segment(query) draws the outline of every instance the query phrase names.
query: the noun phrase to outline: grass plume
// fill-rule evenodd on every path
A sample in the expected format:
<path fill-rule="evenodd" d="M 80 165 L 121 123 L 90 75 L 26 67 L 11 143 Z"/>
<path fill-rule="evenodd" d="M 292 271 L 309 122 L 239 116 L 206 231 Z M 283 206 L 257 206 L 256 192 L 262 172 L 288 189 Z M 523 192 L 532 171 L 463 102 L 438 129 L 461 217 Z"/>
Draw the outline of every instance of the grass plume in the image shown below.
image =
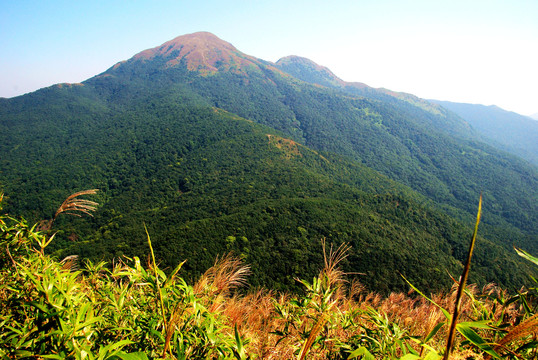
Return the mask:
<path fill-rule="evenodd" d="M 248 265 L 244 265 L 243 261 L 230 253 L 222 257 L 216 259 L 214 265 L 207 270 L 196 283 L 194 286 L 194 292 L 200 294 L 204 293 L 211 296 L 221 296 L 226 297 L 230 295 L 233 289 L 246 284 L 246 279 L 250 272 L 250 268 Z"/>
<path fill-rule="evenodd" d="M 59 215 L 63 213 L 79 217 L 81 217 L 81 213 L 83 213 L 93 217 L 92 212 L 96 211 L 98 204 L 97 202 L 79 198 L 80 196 L 87 195 L 92 195 L 97 193 L 99 189 L 88 189 L 90 190 L 85 190 L 74 193 L 67 197 L 55 213 L 52 219 L 43 223 L 41 227 L 44 230 L 51 230 L 53 224 Z"/>

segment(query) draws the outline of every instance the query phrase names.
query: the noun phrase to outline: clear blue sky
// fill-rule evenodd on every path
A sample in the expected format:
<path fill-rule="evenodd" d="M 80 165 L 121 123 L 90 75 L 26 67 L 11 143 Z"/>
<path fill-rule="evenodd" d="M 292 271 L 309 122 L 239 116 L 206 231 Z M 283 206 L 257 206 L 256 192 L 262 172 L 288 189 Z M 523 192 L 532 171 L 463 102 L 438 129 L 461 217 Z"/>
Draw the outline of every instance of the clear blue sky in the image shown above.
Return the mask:
<path fill-rule="evenodd" d="M 12 97 L 60 82 L 80 82 L 145 49 L 157 46 L 177 36 L 198 31 L 210 31 L 247 54 L 271 61 L 287 55 L 301 55 L 327 67 L 344 80 L 363 82 L 371 86 L 412 93 L 420 97 L 498 106 L 527 115 L 538 112 L 538 0 L 442 0 L 338 0 L 326 1 L 278 0 L 268 1 L 254 0 L 198 1 L 160 0 L 56 1 L 0 0 L 0 96 Z"/>

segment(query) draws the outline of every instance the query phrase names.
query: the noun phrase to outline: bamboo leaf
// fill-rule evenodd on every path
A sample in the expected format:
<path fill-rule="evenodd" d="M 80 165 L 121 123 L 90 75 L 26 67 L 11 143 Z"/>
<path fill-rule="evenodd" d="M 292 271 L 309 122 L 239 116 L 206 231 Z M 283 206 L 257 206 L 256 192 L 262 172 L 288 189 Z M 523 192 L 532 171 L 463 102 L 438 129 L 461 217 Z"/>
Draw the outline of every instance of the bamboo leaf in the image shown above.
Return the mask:
<path fill-rule="evenodd" d="M 450 320 L 451 318 L 451 316 L 449 312 L 434 301 L 428 297 L 424 294 L 410 282 L 402 275 L 400 274 L 404 280 L 405 281 L 410 285 L 412 289 L 431 303 L 440 309 L 447 319 Z"/>
<path fill-rule="evenodd" d="M 185 260 L 179 264 L 172 272 L 168 277 L 163 285 L 163 287 L 167 287 L 167 285 L 173 281 L 176 275 L 185 263 L 188 260 Z"/>
<path fill-rule="evenodd" d="M 398 359 L 401 360 L 419 360 L 420 358 L 420 356 L 413 354 L 407 354 Z"/>
<path fill-rule="evenodd" d="M 148 355 L 142 352 L 128 353 L 120 352 L 110 357 L 109 360 L 149 360 Z"/>
<path fill-rule="evenodd" d="M 479 321 L 465 322 L 460 322 L 459 325 L 466 327 L 472 328 L 483 329 L 491 330 L 493 328 L 489 325 L 490 321 L 488 320 L 483 320 Z"/>
<path fill-rule="evenodd" d="M 99 355 L 98 360 L 104 360 L 109 358 L 114 355 L 116 355 L 115 353 L 111 354 L 110 353 L 117 349 L 120 349 L 129 344 L 133 344 L 133 341 L 128 340 L 124 339 L 115 343 L 112 343 L 104 347 L 99 350 Z"/>
<path fill-rule="evenodd" d="M 468 340 L 473 344 L 496 359 L 501 359 L 501 358 L 486 341 L 471 328 L 467 326 L 465 326 L 461 324 L 456 325 L 457 330 L 461 334 Z"/>
<path fill-rule="evenodd" d="M 237 359 L 245 359 L 246 357 L 245 349 L 241 338 L 237 328 L 237 326 L 235 323 L 234 328 L 234 334 L 237 350 L 237 354 L 235 355 L 239 358 Z"/>
<path fill-rule="evenodd" d="M 365 347 L 361 346 L 361 347 L 355 350 L 349 355 L 347 359 L 349 360 L 351 359 L 355 359 L 360 357 L 361 360 L 375 360 L 375 358 Z"/>
<path fill-rule="evenodd" d="M 431 330 L 429 334 L 425 337 L 424 342 L 425 343 L 429 342 L 437 333 L 444 324 L 445 323 L 439 323 Z"/>
<path fill-rule="evenodd" d="M 536 265 L 538 265 L 538 258 L 531 255 L 527 252 L 521 249 L 515 248 L 514 248 L 518 255 L 530 261 Z"/>
<path fill-rule="evenodd" d="M 438 354 L 438 353 L 434 351 L 430 351 L 424 358 L 424 360 L 438 360 L 442 358 L 442 356 Z"/>

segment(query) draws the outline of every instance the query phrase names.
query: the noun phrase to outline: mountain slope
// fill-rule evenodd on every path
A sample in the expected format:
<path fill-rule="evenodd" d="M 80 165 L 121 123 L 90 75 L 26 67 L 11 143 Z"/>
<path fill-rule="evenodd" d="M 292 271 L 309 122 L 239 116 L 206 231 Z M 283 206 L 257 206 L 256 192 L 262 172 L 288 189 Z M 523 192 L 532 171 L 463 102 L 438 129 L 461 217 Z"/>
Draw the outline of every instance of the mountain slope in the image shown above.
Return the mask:
<path fill-rule="evenodd" d="M 488 202 L 493 206 L 487 210 L 506 218 L 511 211 L 509 203 L 514 195 L 525 203 L 524 208 L 533 210 L 520 212 L 517 217 L 523 221 L 512 218 L 530 233 L 530 239 L 537 239 L 536 227 L 537 218 L 532 214 L 538 210 L 532 203 L 537 200 L 537 173 L 536 169 L 478 140 L 483 137 L 471 128 L 470 124 L 440 106 L 408 94 L 397 93 L 384 89 L 374 89 L 363 84 L 344 82 L 327 69 L 320 66 L 307 59 L 294 56 L 281 59 L 276 64 L 280 69 L 311 83 L 330 87 L 345 93 L 359 95 L 380 102 L 378 113 L 385 115 L 383 125 L 388 123 L 385 118 L 398 120 L 390 123 L 388 130 L 408 149 L 407 157 L 416 161 L 405 162 L 404 168 L 411 170 L 412 174 L 393 171 L 399 166 L 390 163 L 390 170 L 373 161 L 366 164 L 430 197 L 436 201 L 472 211 L 471 204 L 465 205 L 465 198 L 471 198 L 473 192 L 479 192 L 483 190 L 488 197 L 492 195 L 497 199 L 488 198 Z M 422 184 L 433 184 L 437 192 L 430 191 Z M 536 240 L 529 240 L 527 246 L 535 246 Z M 502 205 L 496 202 L 507 195 Z M 402 159 L 402 152 L 398 152 L 395 158 Z M 526 200 L 519 196 L 524 194 L 531 197 Z M 440 189 L 445 189 L 446 193 L 439 193 Z M 418 174 L 428 174 L 424 178 Z M 464 189 L 471 190 L 463 194 Z"/>
<path fill-rule="evenodd" d="M 498 241 L 504 235 L 521 245 L 536 244 L 536 173 L 482 145 L 446 136 L 446 132 L 462 132 L 466 124 L 455 118 L 440 131 L 436 125 L 444 120 L 427 111 L 415 118 L 414 112 L 397 102 L 361 98 L 306 83 L 283 72 L 276 65 L 244 54 L 212 35 L 201 33 L 176 38 L 171 42 L 139 54 L 78 85 L 62 84 L 2 102 L 0 113 L 0 184 L 8 196 L 8 209 L 38 218 L 52 215 L 56 207 L 68 193 L 85 188 L 100 188 L 101 211 L 90 221 L 63 220 L 57 251 L 66 248 L 92 258 L 147 254 L 142 223 L 147 223 L 160 259 L 171 266 L 188 257 L 186 269 L 192 277 L 227 249 L 241 253 L 255 270 L 254 284 L 293 288 L 293 276 L 300 267 L 314 272 L 320 262 L 319 239 L 324 236 L 335 242 L 349 241 L 355 246 L 347 269 L 369 274 L 363 281 L 376 288 L 385 290 L 405 287 L 395 269 L 431 288 L 449 284 L 444 271 L 457 269 L 464 257 L 468 229 L 458 221 L 472 219 L 480 189 L 486 187 L 485 238 L 477 256 L 475 279 L 518 285 L 525 277 L 526 269 L 517 264 L 509 244 Z M 407 185 L 423 194 L 411 191 Z"/>
<path fill-rule="evenodd" d="M 538 166 L 538 122 L 516 113 L 507 111 L 495 106 L 489 106 L 451 102 L 436 100 L 430 100 L 456 113 L 467 121 L 481 134 L 498 144 L 501 148 L 525 159 Z"/>
<path fill-rule="evenodd" d="M 94 259 L 136 255 L 143 258 L 147 254 L 143 224 L 147 224 L 158 258 L 171 268 L 184 259 L 189 259 L 184 268 L 187 277 L 196 277 L 220 254 L 231 251 L 241 254 L 252 267 L 252 284 L 269 286 L 275 289 L 295 289 L 294 277 L 301 273 L 314 276 L 321 262 L 320 238 L 325 237 L 330 243 L 350 242 L 354 249 L 346 266 L 346 270 L 368 274 L 360 280 L 374 290 L 383 291 L 406 288 L 395 268 L 425 288 L 439 288 L 451 284 L 443 271 L 458 272 L 465 253 L 467 228 L 425 205 L 425 199 L 367 168 L 331 154 L 320 154 L 283 137 L 269 129 L 228 113 L 203 106 L 181 105 L 172 97 L 164 97 L 114 113 L 96 105 L 88 118 L 80 118 L 77 111 L 69 117 L 51 101 L 48 114 L 41 113 L 39 132 L 44 138 L 26 139 L 22 132 L 1 147 L 2 153 L 10 152 L 10 160 L 2 156 L 2 182 L 11 210 L 16 208 L 27 214 L 51 214 L 64 197 L 75 189 L 98 187 L 101 206 L 93 219 L 60 218 L 57 223 L 56 250 L 65 255 L 75 253 Z M 523 282 L 522 271 L 506 274 L 498 269 L 477 267 L 474 280 L 481 281 L 494 278 L 506 285 Z M 486 240 L 476 259 L 487 264 L 488 254 L 497 253 L 499 261 L 507 266 L 515 261 L 499 247 Z M 81 95 L 65 105 L 89 112 L 84 106 L 90 100 Z M 69 88 L 49 88 L 57 100 Z M 63 133 L 54 125 L 62 117 Z M 20 122 L 17 126 L 29 131 L 33 127 Z M 423 272 L 429 273 L 428 280 L 422 277 Z"/>

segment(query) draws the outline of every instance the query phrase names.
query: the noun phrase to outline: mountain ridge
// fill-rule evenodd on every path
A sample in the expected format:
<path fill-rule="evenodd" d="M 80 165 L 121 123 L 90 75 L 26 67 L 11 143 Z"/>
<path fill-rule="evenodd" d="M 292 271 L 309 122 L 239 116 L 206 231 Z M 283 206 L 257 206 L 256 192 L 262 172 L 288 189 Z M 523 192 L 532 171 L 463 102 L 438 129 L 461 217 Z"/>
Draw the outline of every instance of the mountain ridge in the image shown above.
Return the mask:
<path fill-rule="evenodd" d="M 502 151 L 506 151 L 538 165 L 538 131 L 536 131 L 536 124 L 526 121 L 527 117 L 513 112 L 507 111 L 495 105 L 486 106 L 478 104 L 455 103 L 447 101 L 422 99 L 414 95 L 402 92 L 397 92 L 383 88 L 374 88 L 362 83 L 346 82 L 334 74 L 331 70 L 308 59 L 297 56 L 288 56 L 277 61 L 276 65 L 283 70 L 307 82 L 341 90 L 353 94 L 378 99 L 389 97 L 403 101 L 420 108 L 433 114 L 446 117 L 448 113 L 439 106 L 442 106 L 457 115 L 468 124 L 462 126 L 470 132 L 463 137 L 470 138 L 476 138 L 496 147 Z M 463 132 L 459 131 L 453 134 L 462 136 Z M 494 121 L 486 122 L 486 118 Z"/>
<path fill-rule="evenodd" d="M 424 100 L 419 98 L 411 94 L 401 92 L 397 92 L 384 88 L 374 88 L 362 82 L 352 82 L 344 81 L 336 75 L 327 67 L 320 65 L 309 59 L 298 56 L 287 56 L 278 60 L 276 64 L 279 68 L 284 69 L 298 78 L 310 83 L 314 83 L 325 86 L 351 90 L 350 89 L 361 91 L 366 90 L 370 92 L 377 92 L 383 94 L 389 95 L 416 105 L 419 104 L 429 109 L 429 111 L 438 114 L 441 112 L 436 107 Z"/>
<path fill-rule="evenodd" d="M 429 113 L 434 117 L 429 120 L 434 120 L 438 128 L 447 131 L 451 134 L 464 138 L 471 138 L 475 136 L 469 124 L 460 118 L 456 118 L 447 113 L 446 110 L 435 104 L 411 94 L 401 92 L 397 92 L 383 88 L 374 88 L 360 82 L 348 82 L 341 79 L 337 76 L 329 69 L 320 65 L 309 59 L 296 56 L 290 56 L 276 62 L 276 66 L 282 70 L 308 83 L 324 86 L 331 88 L 353 95 L 386 102 L 390 101 L 400 106 L 407 106 L 412 113 L 418 108 Z"/>

